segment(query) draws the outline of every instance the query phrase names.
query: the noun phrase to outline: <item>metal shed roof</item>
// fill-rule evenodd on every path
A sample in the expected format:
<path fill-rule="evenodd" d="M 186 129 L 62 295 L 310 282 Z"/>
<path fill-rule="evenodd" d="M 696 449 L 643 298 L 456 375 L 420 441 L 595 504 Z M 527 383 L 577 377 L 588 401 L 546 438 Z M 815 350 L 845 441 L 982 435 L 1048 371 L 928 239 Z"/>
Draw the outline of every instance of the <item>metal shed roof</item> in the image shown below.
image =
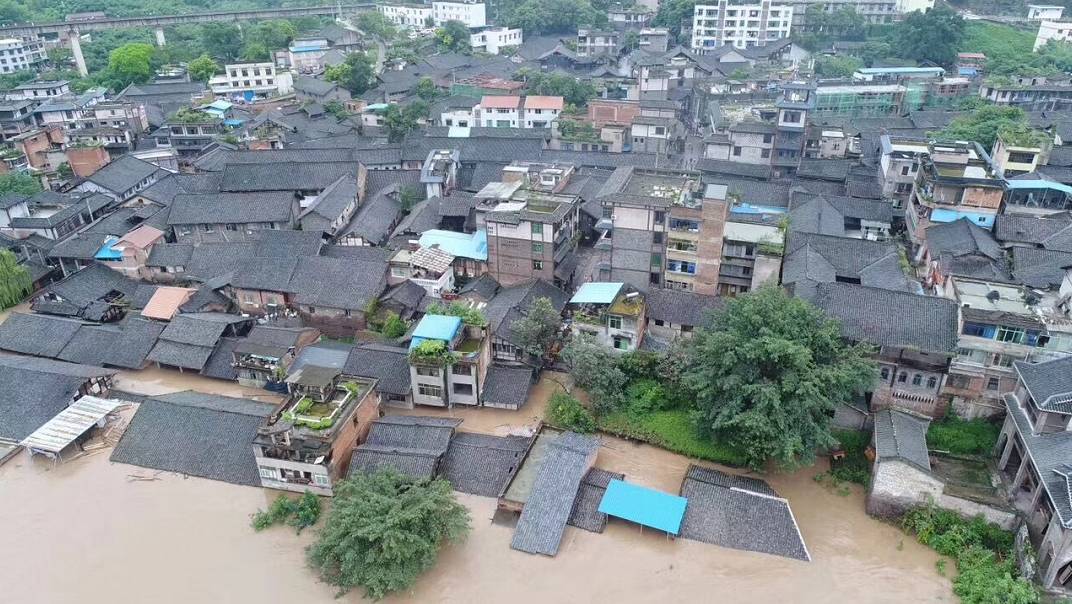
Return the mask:
<path fill-rule="evenodd" d="M 57 454 L 61 451 L 117 407 L 121 405 L 120 401 L 89 396 L 83 396 L 32 433 L 19 443 L 33 452 L 41 452 Z"/>
<path fill-rule="evenodd" d="M 679 533 L 687 505 L 687 498 L 661 492 L 619 480 L 611 480 L 598 508 L 600 512 L 663 531 L 675 535 Z"/>
<path fill-rule="evenodd" d="M 582 285 L 570 300 L 571 304 L 609 304 L 613 303 L 624 284 L 620 282 L 587 282 Z"/>

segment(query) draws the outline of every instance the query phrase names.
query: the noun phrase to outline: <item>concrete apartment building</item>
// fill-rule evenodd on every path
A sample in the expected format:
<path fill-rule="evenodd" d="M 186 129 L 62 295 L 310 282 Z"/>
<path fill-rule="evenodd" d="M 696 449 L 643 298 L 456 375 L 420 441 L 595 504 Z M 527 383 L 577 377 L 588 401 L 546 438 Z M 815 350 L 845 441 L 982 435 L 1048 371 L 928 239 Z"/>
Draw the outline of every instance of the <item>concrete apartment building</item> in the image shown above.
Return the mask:
<path fill-rule="evenodd" d="M 1042 47 L 1052 40 L 1060 42 L 1066 42 L 1072 39 L 1072 21 L 1064 20 L 1045 20 L 1039 23 L 1039 27 L 1033 47 L 1033 51 L 1037 51 Z"/>
<path fill-rule="evenodd" d="M 477 2 L 460 1 L 456 2 L 432 2 L 432 17 L 436 26 L 441 26 L 450 21 L 458 21 L 470 28 L 478 28 L 487 26 L 486 7 L 484 2 Z"/>
<path fill-rule="evenodd" d="M 1027 4 L 1028 14 L 1027 19 L 1030 21 L 1049 21 L 1058 20 L 1062 18 L 1065 7 L 1060 5 L 1047 5 Z"/>
<path fill-rule="evenodd" d="M 29 82 L 19 85 L 5 95 L 7 98 L 13 100 L 17 99 L 42 100 L 53 97 L 66 95 L 71 93 L 68 80 L 49 80 L 47 81 L 37 81 Z"/>
<path fill-rule="evenodd" d="M 472 124 L 485 127 L 514 128 L 550 128 L 555 120 L 557 120 L 564 107 L 563 97 L 555 96 L 515 96 L 489 95 L 482 97 L 481 102 L 472 108 Z"/>
<path fill-rule="evenodd" d="M 577 32 L 576 45 L 576 55 L 584 57 L 592 57 L 603 56 L 616 57 L 620 46 L 620 32 L 616 30 L 599 30 L 587 28 L 579 28 Z"/>
<path fill-rule="evenodd" d="M 596 196 L 602 207 L 602 215 L 595 226 L 602 234 L 594 246 L 602 254 L 596 264 L 600 281 L 625 281 L 643 292 L 653 285 L 713 295 L 717 292 L 723 244 L 723 235 L 728 213 L 727 188 L 723 185 L 713 185 L 702 188 L 698 173 L 628 166 L 617 168 Z"/>
<path fill-rule="evenodd" d="M 523 31 L 519 28 L 493 27 L 478 28 L 478 30 L 470 34 L 470 45 L 473 50 L 483 51 L 489 54 L 498 55 L 503 47 L 517 47 L 523 43 Z"/>
<path fill-rule="evenodd" d="M 644 295 L 625 282 L 585 282 L 568 302 L 565 311 L 567 322 L 574 337 L 589 337 L 610 350 L 624 352 L 636 351 L 640 346 L 645 332 L 647 317 Z"/>
<path fill-rule="evenodd" d="M 490 343 L 483 327 L 465 325 L 460 317 L 426 314 L 414 329 L 409 350 L 410 379 L 413 392 L 413 402 L 418 405 L 449 407 L 456 405 L 476 406 L 481 404 L 480 396 L 491 361 Z"/>
<path fill-rule="evenodd" d="M 16 38 L 5 38 L 0 40 L 0 74 L 6 74 L 32 68 L 48 59 L 43 42 L 36 40 L 27 40 Z"/>
<path fill-rule="evenodd" d="M 381 4 L 378 8 L 379 12 L 389 21 L 395 25 L 407 27 L 426 27 L 426 23 L 433 18 L 433 7 L 429 5 L 419 4 Z"/>
<path fill-rule="evenodd" d="M 789 37 L 792 26 L 794 8 L 787 4 L 775 4 L 768 0 L 762 0 L 758 3 L 742 4 L 733 3 L 728 0 L 721 0 L 716 4 L 698 4 L 694 6 L 691 46 L 693 50 L 702 53 L 726 45 L 742 48 L 761 46 L 774 41 Z"/>
<path fill-rule="evenodd" d="M 566 185 L 574 167 L 517 162 L 503 169 L 502 182 L 489 183 L 476 196 L 477 227 L 486 229 L 488 241 L 487 271 L 502 285 L 508 286 L 535 278 L 559 285 L 569 285 L 572 281 L 576 263 L 572 259 L 578 241 L 580 197 L 558 193 Z"/>
<path fill-rule="evenodd" d="M 224 73 L 212 77 L 208 84 L 214 94 L 229 97 L 240 97 L 247 101 L 288 94 L 293 91 L 293 80 L 289 71 L 277 71 L 276 66 L 271 62 L 253 63 L 227 64 L 224 69 Z"/>

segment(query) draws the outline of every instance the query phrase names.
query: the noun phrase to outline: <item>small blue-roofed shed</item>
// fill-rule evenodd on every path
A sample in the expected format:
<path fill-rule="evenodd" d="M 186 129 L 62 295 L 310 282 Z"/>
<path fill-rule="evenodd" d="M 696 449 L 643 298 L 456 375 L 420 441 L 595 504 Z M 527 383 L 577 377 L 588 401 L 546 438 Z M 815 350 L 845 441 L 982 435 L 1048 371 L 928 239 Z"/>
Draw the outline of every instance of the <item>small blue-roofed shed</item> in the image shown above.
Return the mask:
<path fill-rule="evenodd" d="M 599 512 L 663 531 L 672 535 L 679 535 L 687 505 L 686 498 L 651 489 L 619 480 L 611 480 L 598 507 Z"/>
<path fill-rule="evenodd" d="M 118 242 L 118 238 L 110 235 L 95 255 L 95 259 L 108 261 L 109 260 L 122 260 L 122 251 L 112 248 Z"/>
<path fill-rule="evenodd" d="M 436 247 L 456 257 L 487 261 L 488 257 L 488 250 L 487 233 L 483 230 L 479 230 L 472 234 L 468 234 L 436 229 L 432 229 L 423 232 L 417 243 L 422 247 L 427 248 Z"/>
<path fill-rule="evenodd" d="M 624 284 L 620 282 L 587 282 L 581 286 L 570 300 L 570 304 L 613 304 Z"/>
<path fill-rule="evenodd" d="M 427 340 L 440 340 L 449 344 L 455 337 L 461 328 L 462 324 L 462 318 L 453 316 L 426 314 L 418 324 L 413 333 L 410 345 L 410 350 Z"/>

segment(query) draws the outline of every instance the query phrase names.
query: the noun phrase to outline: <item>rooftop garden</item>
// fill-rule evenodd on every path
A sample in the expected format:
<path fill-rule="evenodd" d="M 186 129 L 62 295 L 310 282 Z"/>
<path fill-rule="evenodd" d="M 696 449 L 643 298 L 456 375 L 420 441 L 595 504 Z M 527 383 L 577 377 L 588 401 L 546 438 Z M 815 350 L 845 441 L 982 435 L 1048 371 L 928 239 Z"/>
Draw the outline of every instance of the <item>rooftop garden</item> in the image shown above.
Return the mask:
<path fill-rule="evenodd" d="M 998 137 L 1006 146 L 1025 147 L 1031 148 L 1044 146 L 1053 142 L 1053 136 L 1045 132 L 1028 127 L 1021 126 L 1017 127 L 1010 126 L 999 131 Z"/>
<path fill-rule="evenodd" d="M 443 367 L 454 364 L 457 360 L 457 355 L 448 349 L 446 343 L 440 340 L 427 340 L 422 342 L 410 350 L 408 357 L 410 363 L 416 365 Z"/>
<path fill-rule="evenodd" d="M 217 121 L 219 119 L 206 112 L 200 110 L 187 107 L 183 107 L 168 117 L 168 123 L 185 124 L 208 123 Z"/>
<path fill-rule="evenodd" d="M 341 385 L 342 392 L 337 394 L 332 400 L 325 402 L 319 402 L 307 396 L 301 397 L 292 408 L 282 414 L 282 419 L 295 425 L 317 431 L 330 429 L 334 425 L 340 411 L 352 400 L 359 399 L 367 388 L 362 385 L 354 382 L 347 382 Z"/>
<path fill-rule="evenodd" d="M 597 143 L 601 142 L 599 131 L 593 125 L 583 122 L 568 120 L 559 120 L 558 125 L 559 132 L 563 140 L 583 142 L 592 142 Z"/>
<path fill-rule="evenodd" d="M 451 302 L 448 306 L 438 302 L 429 306 L 425 314 L 438 315 L 443 315 L 460 317 L 466 326 L 485 327 L 488 323 L 486 318 L 480 310 L 468 306 L 459 302 Z"/>

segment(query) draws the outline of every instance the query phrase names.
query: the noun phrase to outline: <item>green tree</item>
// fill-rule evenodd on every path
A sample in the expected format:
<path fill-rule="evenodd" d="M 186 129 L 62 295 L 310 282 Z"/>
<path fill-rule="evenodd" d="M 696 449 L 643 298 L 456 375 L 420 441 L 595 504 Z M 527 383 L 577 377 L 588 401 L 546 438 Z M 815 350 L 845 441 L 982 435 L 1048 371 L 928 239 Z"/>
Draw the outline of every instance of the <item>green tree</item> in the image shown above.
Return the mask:
<path fill-rule="evenodd" d="M 363 32 L 380 37 L 386 40 L 393 38 L 396 32 L 395 28 L 383 14 L 373 11 L 361 13 L 356 20 L 356 26 Z"/>
<path fill-rule="evenodd" d="M 11 194 L 31 195 L 43 191 L 40 182 L 31 175 L 24 173 L 8 173 L 6 174 L 0 174 L 0 196 L 4 196 Z"/>
<path fill-rule="evenodd" d="M 259 42 L 249 42 L 244 45 L 240 59 L 246 62 L 264 62 L 270 60 L 271 56 L 268 48 L 263 44 Z"/>
<path fill-rule="evenodd" d="M 375 76 L 373 59 L 363 52 L 349 53 L 344 62 L 338 65 L 329 67 L 325 70 L 325 78 L 340 85 L 354 95 L 362 94 L 371 88 L 375 82 Z"/>
<path fill-rule="evenodd" d="M 926 12 L 916 11 L 910 13 L 895 27 L 894 36 L 896 54 L 901 57 L 921 61 L 929 61 L 944 66 L 954 65 L 965 31 L 964 20 L 948 5 L 940 4 Z"/>
<path fill-rule="evenodd" d="M 0 309 L 7 308 L 18 304 L 32 292 L 32 283 L 30 275 L 26 268 L 18 264 L 15 254 L 5 249 L 0 249 Z"/>
<path fill-rule="evenodd" d="M 541 358 L 548 352 L 558 339 L 561 326 L 561 315 L 554 307 L 550 299 L 546 297 L 538 297 L 532 301 L 522 318 L 514 321 L 511 327 L 517 342 L 528 354 Z"/>
<path fill-rule="evenodd" d="M 392 104 L 385 110 L 384 123 L 390 142 L 399 142 L 410 132 L 416 129 L 419 124 L 419 120 L 426 117 L 428 112 L 428 104 L 418 100 L 401 107 L 397 104 Z"/>
<path fill-rule="evenodd" d="M 946 128 L 937 132 L 930 133 L 933 137 L 946 140 L 961 140 L 978 142 L 987 151 L 993 148 L 994 143 L 1001 132 L 1024 132 L 1029 130 L 1028 120 L 1023 110 L 1016 107 L 989 105 L 985 105 L 969 113 L 961 115 L 953 119 Z"/>
<path fill-rule="evenodd" d="M 392 339 L 400 337 L 406 333 L 407 329 L 406 323 L 402 321 L 398 314 L 393 312 L 389 312 L 386 319 L 383 324 L 382 333 L 384 337 Z"/>
<path fill-rule="evenodd" d="M 838 323 L 802 299 L 789 297 L 781 288 L 769 286 L 729 300 L 724 308 L 713 315 L 711 326 L 698 329 L 687 345 L 682 379 L 695 398 L 696 414 L 700 431 L 742 452 L 751 466 L 760 469 L 770 459 L 788 467 L 811 459 L 816 449 L 835 444 L 829 425 L 835 405 L 848 401 L 872 385 L 877 371 L 866 346 L 845 344 Z"/>
<path fill-rule="evenodd" d="M 574 338 L 562 351 L 562 358 L 570 367 L 570 372 L 575 384 L 588 392 L 598 412 L 605 413 L 620 407 L 623 401 L 627 379 L 613 354 L 591 337 L 582 335 Z"/>
<path fill-rule="evenodd" d="M 336 484 L 330 511 L 316 541 L 308 550 L 308 561 L 324 581 L 338 588 L 339 596 L 357 587 L 363 588 L 367 597 L 378 599 L 390 593 L 411 587 L 420 574 L 433 566 L 443 544 L 462 540 L 468 532 L 470 520 L 468 510 L 456 501 L 449 483 L 444 480 L 422 481 L 390 471 L 370 475 L 359 473 Z"/>
<path fill-rule="evenodd" d="M 210 22 L 202 26 L 200 38 L 205 51 L 212 57 L 225 61 L 233 61 L 241 55 L 243 43 L 241 32 L 235 24 Z"/>
<path fill-rule="evenodd" d="M 442 50 L 454 52 L 466 52 L 470 50 L 470 33 L 468 28 L 464 23 L 454 20 L 450 20 L 435 31 L 435 37 L 437 44 Z"/>
<path fill-rule="evenodd" d="M 438 96 L 439 91 L 432 79 L 428 77 L 422 77 L 418 82 L 416 86 L 415 91 L 418 97 L 425 101 L 433 101 Z"/>
<path fill-rule="evenodd" d="M 589 433 L 596 430 L 596 422 L 591 412 L 580 403 L 577 399 L 562 392 L 555 392 L 550 398 L 546 413 L 546 420 L 554 426 L 580 433 Z"/>
<path fill-rule="evenodd" d="M 694 14 L 694 8 L 698 0 L 664 0 L 659 3 L 657 12 L 653 21 L 654 25 L 668 28 L 672 37 L 676 40 L 680 37 L 682 23 L 691 22 Z"/>
<path fill-rule="evenodd" d="M 407 184 L 402 186 L 399 192 L 399 200 L 401 208 L 404 213 L 409 213 L 416 204 L 420 201 L 421 195 L 420 189 L 414 185 L 410 184 Z"/>
<path fill-rule="evenodd" d="M 561 73 L 553 73 L 549 74 L 523 68 L 514 75 L 515 80 L 524 81 L 526 85 L 525 90 L 527 94 L 536 95 L 562 96 L 566 104 L 584 108 L 589 100 L 597 96 L 597 90 L 591 82 L 582 81 Z"/>
<path fill-rule="evenodd" d="M 109 76 L 116 88 L 120 88 L 133 83 L 143 83 L 149 80 L 152 75 L 152 61 L 154 50 L 153 45 L 142 43 L 128 43 L 112 51 L 109 56 L 108 67 Z"/>
<path fill-rule="evenodd" d="M 863 63 L 859 58 L 850 56 L 819 56 L 815 62 L 815 71 L 817 75 L 833 78 L 846 78 L 851 76 L 858 69 L 863 67 Z"/>
<path fill-rule="evenodd" d="M 188 63 L 187 70 L 190 78 L 196 81 L 207 82 L 214 75 L 220 71 L 220 65 L 205 53 Z"/>
<path fill-rule="evenodd" d="M 588 0 L 524 0 L 506 10 L 505 23 L 510 27 L 516 27 L 535 34 L 576 32 L 578 25 L 604 26 L 608 22 L 606 13 L 595 10 Z"/>
<path fill-rule="evenodd" d="M 246 30 L 243 40 L 246 44 L 258 44 L 270 51 L 287 47 L 297 34 L 294 24 L 286 20 L 270 20 L 257 23 Z"/>

